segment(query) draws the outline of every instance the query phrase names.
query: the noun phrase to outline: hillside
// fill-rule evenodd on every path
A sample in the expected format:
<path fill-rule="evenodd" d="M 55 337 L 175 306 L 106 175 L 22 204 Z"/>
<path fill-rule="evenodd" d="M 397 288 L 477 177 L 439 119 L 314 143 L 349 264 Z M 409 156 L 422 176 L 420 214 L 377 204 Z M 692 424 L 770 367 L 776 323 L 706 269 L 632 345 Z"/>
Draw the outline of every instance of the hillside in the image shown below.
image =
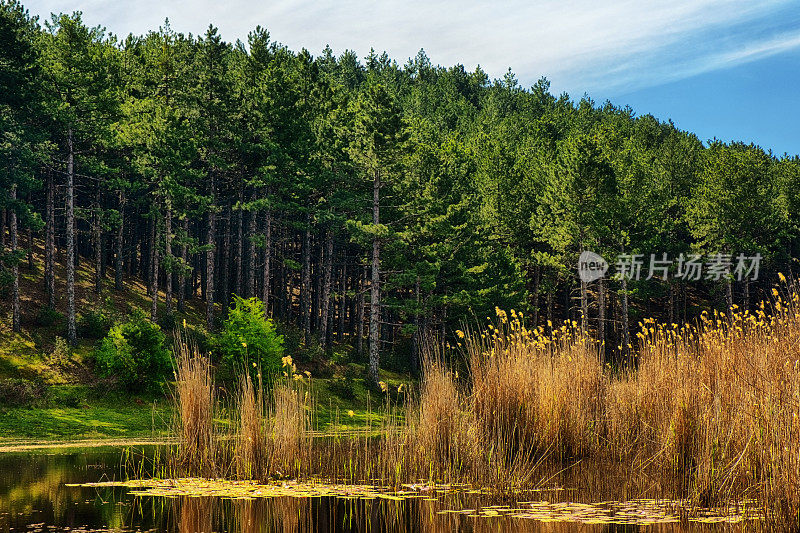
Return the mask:
<path fill-rule="evenodd" d="M 93 365 L 93 351 L 107 326 L 126 317 L 135 309 L 149 310 L 151 301 L 141 280 L 126 277 L 124 291 L 113 290 L 113 269 L 108 270 L 102 295 L 94 294 L 94 273 L 88 261 L 82 261 L 76 271 L 76 300 L 78 309 L 79 337 L 77 345 L 69 350 L 64 343 L 66 302 L 63 287 L 65 273 L 60 257 L 56 259 L 57 315 L 47 312 L 46 297 L 42 282 L 43 244 L 34 238 L 31 270 L 26 259 L 20 266 L 21 322 L 22 332 L 16 335 L 11 331 L 10 300 L 4 297 L 0 303 L 0 445 L 8 446 L 11 441 L 129 438 L 159 438 L 166 435 L 172 418 L 169 384 L 159 393 L 130 394 L 116 386 L 114 379 L 99 376 Z M 363 382 L 364 364 L 342 355 L 349 347 L 338 347 L 339 355 L 336 363 L 310 355 L 307 350 L 287 341 L 288 354 L 298 361 L 300 369 L 312 372 L 316 400 L 321 410 L 318 423 L 322 430 L 336 414 L 353 410 L 355 414 L 346 421 L 360 425 L 367 420 L 368 391 Z M 175 313 L 174 322 L 182 324 L 185 319 L 188 330 L 203 331 L 204 307 L 200 301 L 187 300 L 185 313 Z M 382 379 L 392 383 L 409 382 L 411 376 L 382 370 Z M 167 316 L 162 293 L 159 313 Z M 168 338 L 173 332 L 165 328 Z"/>

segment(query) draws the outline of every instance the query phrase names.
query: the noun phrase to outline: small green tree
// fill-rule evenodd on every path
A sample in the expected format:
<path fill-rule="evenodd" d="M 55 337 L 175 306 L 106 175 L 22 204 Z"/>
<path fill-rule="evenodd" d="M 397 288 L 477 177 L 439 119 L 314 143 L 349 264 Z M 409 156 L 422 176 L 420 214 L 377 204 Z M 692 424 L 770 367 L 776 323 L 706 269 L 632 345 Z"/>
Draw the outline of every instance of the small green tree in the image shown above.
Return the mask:
<path fill-rule="evenodd" d="M 267 376 L 276 374 L 280 370 L 284 351 L 283 336 L 278 334 L 271 319 L 266 317 L 262 301 L 257 298 L 244 299 L 234 294 L 231 306 L 221 332 L 216 338 L 217 351 L 224 372 L 232 376 L 236 371 L 246 366 L 254 376 L 258 368 Z"/>
<path fill-rule="evenodd" d="M 131 390 L 139 391 L 150 389 L 166 380 L 172 370 L 172 354 L 165 346 L 166 337 L 158 325 L 148 319 L 143 311 L 136 309 L 127 321 L 112 327 L 95 352 L 95 360 L 102 375 L 109 376 L 117 376 L 120 384 Z"/>

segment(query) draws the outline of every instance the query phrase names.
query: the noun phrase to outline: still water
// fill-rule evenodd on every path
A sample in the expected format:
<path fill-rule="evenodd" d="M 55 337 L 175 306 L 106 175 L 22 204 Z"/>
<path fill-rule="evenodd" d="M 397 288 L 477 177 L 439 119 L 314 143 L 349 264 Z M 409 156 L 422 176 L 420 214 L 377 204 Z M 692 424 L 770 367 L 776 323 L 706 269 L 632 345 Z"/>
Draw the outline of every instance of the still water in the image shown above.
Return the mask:
<path fill-rule="evenodd" d="M 405 499 L 364 498 L 335 496 L 240 499 L 212 497 L 174 497 L 134 495 L 135 490 L 117 486 L 85 487 L 69 485 L 127 479 L 132 472 L 122 466 L 127 457 L 120 448 L 94 448 L 90 449 L 0 453 L 0 532 L 111 531 L 246 532 L 267 531 L 396 531 L 400 532 L 427 531 L 635 532 L 642 531 L 749 531 L 756 523 L 715 525 L 686 521 L 648 525 L 565 522 L 557 517 L 570 513 L 586 513 L 586 509 L 565 503 L 578 496 L 565 490 L 509 500 L 476 495 L 427 494 Z M 605 502 L 593 508 L 606 517 L 615 513 L 621 516 L 647 515 L 648 505 L 637 508 L 615 502 Z M 149 477 L 146 467 L 139 475 Z"/>

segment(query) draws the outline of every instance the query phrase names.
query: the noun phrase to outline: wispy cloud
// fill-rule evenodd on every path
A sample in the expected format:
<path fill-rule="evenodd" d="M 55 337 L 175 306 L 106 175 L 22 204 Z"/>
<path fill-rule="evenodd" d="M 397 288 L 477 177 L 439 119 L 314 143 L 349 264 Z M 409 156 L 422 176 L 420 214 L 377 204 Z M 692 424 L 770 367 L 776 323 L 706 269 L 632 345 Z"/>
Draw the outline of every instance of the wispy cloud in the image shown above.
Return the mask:
<path fill-rule="evenodd" d="M 296 49 L 303 47 L 317 53 L 328 43 L 337 52 L 352 48 L 363 56 L 372 48 L 387 52 L 401 63 L 424 47 L 434 63 L 448 65 L 461 62 L 471 69 L 479 64 L 492 76 L 500 76 L 510 66 L 525 85 L 544 75 L 551 79 L 555 90 L 579 94 L 586 92 L 620 93 L 754 60 L 800 47 L 800 17 L 795 0 L 769 0 L 758 2 L 739 0 L 622 0 L 608 3 L 589 0 L 512 0 L 507 2 L 395 0 L 276 0 L 265 4 L 246 0 L 213 1 L 209 0 L 140 0 L 134 3 L 105 0 L 39 0 L 27 3 L 32 12 L 45 16 L 50 12 L 82 10 L 88 23 L 104 25 L 116 34 L 141 33 L 158 27 L 167 16 L 176 30 L 201 34 L 210 21 L 219 26 L 225 39 L 243 39 L 257 23 L 268 28 L 274 38 Z"/>

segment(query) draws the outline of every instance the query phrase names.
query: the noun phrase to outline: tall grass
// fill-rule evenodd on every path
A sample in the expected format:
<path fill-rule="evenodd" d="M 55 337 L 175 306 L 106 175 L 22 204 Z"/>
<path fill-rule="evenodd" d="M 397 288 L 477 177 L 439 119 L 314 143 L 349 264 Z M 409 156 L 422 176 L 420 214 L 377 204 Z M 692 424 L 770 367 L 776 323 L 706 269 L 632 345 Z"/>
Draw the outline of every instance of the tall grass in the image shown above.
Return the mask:
<path fill-rule="evenodd" d="M 506 492 L 534 487 L 547 481 L 552 465 L 568 466 L 580 460 L 622 466 L 638 480 L 647 473 L 663 489 L 662 496 L 688 498 L 696 506 L 707 506 L 745 497 L 758 499 L 775 527 L 797 528 L 800 523 L 800 321 L 797 305 L 800 299 L 793 291 L 790 297 L 776 301 L 768 314 L 765 304 L 755 311 L 734 312 L 731 317 L 704 314 L 695 325 L 660 325 L 648 319 L 640 324 L 636 352 L 627 368 L 613 369 L 601 361 L 597 343 L 581 332 L 574 322 L 567 322 L 546 335 L 543 328 L 528 330 L 521 314 L 497 310 L 497 320 L 483 332 L 458 332 L 469 371 L 460 377 L 447 362 L 442 350 L 428 350 L 418 392 L 402 394 L 403 405 L 392 404 L 387 394 L 380 424 L 342 435 L 311 436 L 313 405 L 307 380 L 294 369 L 274 385 L 266 410 L 261 390 L 245 379 L 240 387 L 238 440 L 234 452 L 238 477 L 320 477 L 340 481 L 372 481 L 385 484 L 420 483 L 464 483 Z M 186 464 L 201 465 L 214 455 L 214 438 L 210 422 L 214 399 L 210 368 L 205 360 L 183 354 L 178 365 L 182 455 Z"/>
<path fill-rule="evenodd" d="M 270 436 L 268 443 L 270 450 L 270 457 L 269 466 L 272 473 L 280 477 L 292 477 L 300 475 L 303 465 L 307 463 L 310 451 L 311 440 L 310 436 L 311 422 L 310 414 L 311 410 L 310 397 L 307 389 L 299 384 L 301 380 L 284 379 L 277 382 L 273 389 L 273 406 L 270 418 Z"/>
<path fill-rule="evenodd" d="M 245 372 L 240 377 L 238 403 L 238 410 L 239 420 L 236 447 L 234 455 L 236 463 L 237 477 L 245 479 L 257 479 L 264 476 L 264 471 L 267 460 L 267 444 L 264 429 L 264 409 L 263 386 L 256 388 L 249 374 Z"/>
<path fill-rule="evenodd" d="M 182 338 L 176 345 L 176 384 L 174 400 L 177 407 L 176 411 L 178 419 L 176 423 L 179 441 L 176 467 L 183 471 L 205 474 L 211 474 L 217 463 L 214 458 L 216 441 L 213 418 L 213 414 L 216 403 L 212 368 L 208 358 L 200 354 L 192 344 Z"/>

